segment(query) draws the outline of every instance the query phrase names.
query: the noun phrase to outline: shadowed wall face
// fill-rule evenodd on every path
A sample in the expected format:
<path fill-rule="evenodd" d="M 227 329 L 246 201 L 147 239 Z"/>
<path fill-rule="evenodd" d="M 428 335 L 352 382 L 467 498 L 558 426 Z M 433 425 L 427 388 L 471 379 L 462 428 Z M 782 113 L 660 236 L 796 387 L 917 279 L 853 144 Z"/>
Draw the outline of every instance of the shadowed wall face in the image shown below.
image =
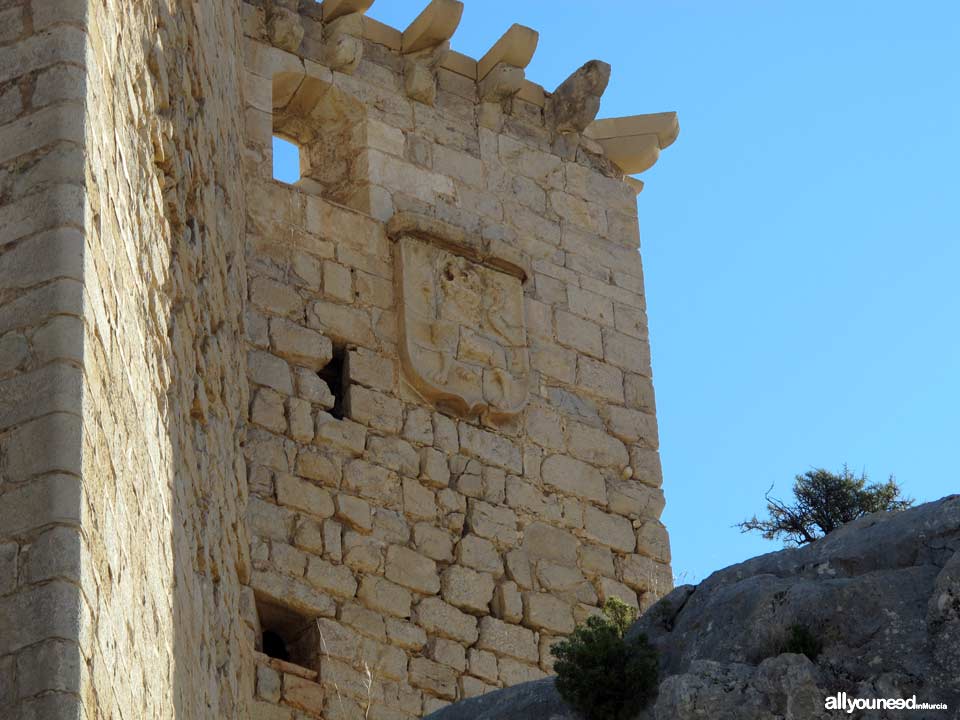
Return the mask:
<path fill-rule="evenodd" d="M 241 341 L 244 283 L 242 236 L 244 195 L 240 177 L 241 145 L 239 3 L 97 2 L 90 5 L 86 175 L 88 191 L 85 254 L 84 530 L 89 549 L 84 556 L 93 620 L 87 657 L 96 706 L 87 708 L 88 716 L 117 716 L 134 708 L 145 716 L 186 718 L 245 717 L 249 683 L 242 677 L 249 651 L 238 620 L 247 543 L 240 520 L 247 490 L 240 455 L 246 399 Z"/>

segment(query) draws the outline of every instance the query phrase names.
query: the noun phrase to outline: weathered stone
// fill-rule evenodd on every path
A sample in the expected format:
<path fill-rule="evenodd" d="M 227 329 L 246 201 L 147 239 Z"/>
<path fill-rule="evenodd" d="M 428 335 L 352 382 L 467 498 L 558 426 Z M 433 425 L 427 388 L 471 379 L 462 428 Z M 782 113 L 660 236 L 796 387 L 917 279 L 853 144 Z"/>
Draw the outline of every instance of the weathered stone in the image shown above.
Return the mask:
<path fill-rule="evenodd" d="M 413 537 L 415 547 L 426 556 L 440 562 L 449 562 L 453 560 L 453 553 L 454 541 L 450 533 L 443 529 L 439 528 L 428 522 L 420 522 L 413 527 Z"/>
<path fill-rule="evenodd" d="M 434 520 L 437 514 L 437 506 L 435 494 L 428 488 L 423 486 L 416 480 L 404 477 L 403 484 L 403 505 L 404 513 L 410 518 L 420 520 Z"/>
<path fill-rule="evenodd" d="M 532 682 L 543 678 L 547 675 L 537 666 L 523 662 L 519 662 L 510 658 L 502 658 L 499 663 L 499 679 L 506 686 L 514 685 Z"/>
<path fill-rule="evenodd" d="M 284 407 L 284 396 L 268 388 L 260 388 L 256 393 L 251 407 L 250 416 L 251 421 L 263 427 L 276 433 L 285 433 L 287 426 Z"/>
<path fill-rule="evenodd" d="M 321 518 L 332 517 L 335 511 L 333 499 L 329 491 L 294 476 L 283 474 L 277 474 L 276 482 L 277 501 L 282 505 L 300 510 Z"/>
<path fill-rule="evenodd" d="M 494 581 L 493 576 L 485 573 L 479 573 L 470 569 L 456 565 L 452 565 L 444 571 L 441 580 L 442 596 L 445 601 L 463 610 L 479 613 L 486 613 L 494 592 Z"/>
<path fill-rule="evenodd" d="M 371 532 L 373 525 L 370 504 L 359 498 L 342 494 L 335 497 L 336 511 L 336 517 L 350 526 L 361 532 Z"/>
<path fill-rule="evenodd" d="M 294 391 L 289 367 L 283 359 L 262 351 L 249 351 L 247 361 L 249 375 L 253 382 L 269 387 L 283 394 L 290 395 Z"/>
<path fill-rule="evenodd" d="M 504 582 L 496 587 L 492 606 L 495 616 L 507 622 L 517 624 L 523 621 L 524 608 L 522 597 L 515 582 Z"/>
<path fill-rule="evenodd" d="M 588 65 L 551 96 L 520 77 L 535 35 L 514 27 L 479 66 L 447 49 L 457 3 L 434 3 L 406 34 L 364 19 L 365 2 L 271 0 L 217 7 L 181 3 L 173 17 L 157 4 L 6 2 L 0 10 L 0 221 L 8 247 L 0 256 L 0 452 L 5 483 L 0 494 L 0 715 L 58 717 L 162 716 L 174 703 L 182 714 L 293 720 L 301 716 L 413 718 L 452 699 L 539 675 L 533 656 L 515 659 L 471 648 L 491 661 L 468 676 L 464 649 L 477 640 L 476 619 L 439 599 L 418 609 L 426 627 L 406 622 L 416 593 L 436 592 L 438 562 L 452 587 L 459 571 L 503 584 L 501 615 L 518 621 L 517 593 L 541 588 L 585 614 L 591 601 L 573 567 L 516 549 L 518 535 L 539 523 L 567 533 L 551 556 L 571 557 L 590 545 L 583 509 L 604 499 L 543 481 L 550 455 L 570 455 L 614 478 L 629 479 L 618 442 L 630 442 L 632 478 L 652 488 L 660 485 L 655 428 L 635 411 L 654 411 L 633 189 L 615 164 L 645 135 L 623 131 L 649 122 L 659 148 L 676 134 L 673 115 L 587 124 L 603 73 Z M 320 675 L 245 653 L 271 624 L 293 633 L 293 616 L 324 621 L 327 655 L 303 638 L 290 653 Z M 656 493 L 647 505 L 621 491 L 617 507 L 631 507 L 642 558 L 665 559 Z M 154 683 L 113 683 L 101 672 L 84 679 L 81 649 L 101 648 L 116 667 L 143 668 Z M 303 178 L 291 184 L 272 175 L 273 135 L 297 144 Z M 598 559 L 596 577 L 633 578 L 625 559 L 612 576 Z M 408 665 L 416 657 L 449 669 L 451 677 Z M 150 627 L 128 629 L 131 600 Z M 489 613 L 490 600 L 465 598 L 472 612 Z M 576 422 L 590 428 L 578 441 L 564 436 Z M 657 588 L 670 568 L 654 561 Z M 193 642 L 179 642 L 177 629 L 189 628 Z M 175 650 L 178 673 L 163 672 Z"/>
<path fill-rule="evenodd" d="M 367 446 L 366 459 L 378 464 L 399 472 L 408 477 L 416 477 L 419 471 L 420 463 L 419 455 L 411 445 L 402 439 L 394 437 L 370 437 Z"/>
<path fill-rule="evenodd" d="M 490 573 L 497 577 L 503 574 L 503 564 L 501 557 L 494 544 L 490 541 L 472 534 L 464 536 L 457 544 L 456 551 L 456 558 L 458 563 L 482 572 Z"/>
<path fill-rule="evenodd" d="M 523 594 L 523 623 L 528 627 L 535 629 L 563 635 L 569 634 L 574 628 L 574 621 L 570 605 L 547 593 L 527 592 Z"/>
<path fill-rule="evenodd" d="M 548 108 L 548 117 L 557 132 L 582 132 L 595 118 L 600 106 L 600 99 L 609 81 L 611 69 L 608 64 L 597 60 L 592 60 L 581 67 L 560 85 L 551 96 Z"/>
<path fill-rule="evenodd" d="M 460 641 L 468 645 L 475 643 L 478 637 L 478 626 L 477 619 L 472 616 L 462 612 L 453 606 L 436 597 L 429 597 L 420 601 L 416 610 L 416 621 L 428 633 Z"/>
<path fill-rule="evenodd" d="M 646 555 L 658 562 L 669 564 L 671 557 L 669 537 L 666 528 L 657 520 L 648 520 L 642 524 L 637 533 L 637 552 L 642 555 Z"/>
<path fill-rule="evenodd" d="M 509 509 L 495 506 L 478 500 L 470 500 L 468 506 L 467 523 L 472 532 L 481 537 L 486 538 L 503 547 L 509 547 L 515 544 L 517 539 L 516 522 L 516 515 Z"/>
<path fill-rule="evenodd" d="M 614 597 L 619 599 L 627 604 L 639 609 L 639 605 L 636 594 L 631 588 L 624 584 L 610 578 L 602 577 L 597 580 L 597 590 L 601 601 L 605 603 L 608 598 Z"/>
<path fill-rule="evenodd" d="M 433 448 L 427 447 L 421 450 L 420 457 L 420 465 L 421 469 L 420 476 L 423 481 L 431 486 L 440 488 L 449 486 L 450 476 L 450 472 L 446 456 Z"/>
<path fill-rule="evenodd" d="M 543 462 L 541 469 L 541 474 L 546 485 L 564 493 L 603 504 L 607 504 L 607 494 L 606 487 L 603 477 L 597 469 L 577 459 L 564 455 L 552 455 Z"/>
<path fill-rule="evenodd" d="M 453 669 L 427 659 L 420 657 L 411 659 L 409 670 L 409 682 L 415 687 L 421 688 L 441 697 L 452 700 L 456 698 L 457 684 L 457 674 Z"/>
<path fill-rule="evenodd" d="M 362 348 L 350 351 L 347 355 L 346 372 L 351 381 L 368 387 L 386 392 L 392 391 L 395 384 L 396 362 L 390 358 L 377 354 Z"/>
<path fill-rule="evenodd" d="M 482 617 L 479 624 L 479 639 L 477 643 L 477 649 L 488 650 L 500 656 L 533 663 L 538 662 L 539 658 L 539 653 L 533 632 L 520 626 L 509 624 L 492 617 Z"/>
<path fill-rule="evenodd" d="M 403 437 L 410 442 L 419 443 L 423 445 L 429 446 L 433 445 L 434 439 L 433 427 L 431 418 L 431 414 L 426 408 L 417 408 L 407 412 L 403 429 Z"/>
<path fill-rule="evenodd" d="M 636 546 L 636 539 L 631 522 L 622 516 L 606 513 L 592 506 L 587 506 L 584 512 L 584 528 L 588 537 L 601 544 L 620 552 L 629 553 L 633 552 Z"/>
<path fill-rule="evenodd" d="M 497 657 L 492 653 L 472 648 L 469 651 L 469 672 L 475 676 L 492 683 L 497 681 L 498 676 Z"/>
<path fill-rule="evenodd" d="M 329 339 L 320 333 L 288 320 L 273 317 L 270 322 L 270 332 L 271 346 L 275 354 L 293 363 L 315 370 L 319 370 L 326 366 L 332 357 L 332 344 Z"/>
<path fill-rule="evenodd" d="M 402 618 L 408 618 L 411 613 L 411 595 L 409 591 L 383 578 L 367 575 L 361 581 L 357 596 L 369 609 Z"/>
<path fill-rule="evenodd" d="M 516 474 L 522 473 L 522 461 L 519 449 L 508 439 L 474 427 L 465 423 L 461 423 L 459 435 L 460 448 L 467 454 L 478 459 L 487 464 L 495 466 Z"/>
<path fill-rule="evenodd" d="M 303 448 L 297 453 L 296 470 L 297 474 L 331 487 L 339 487 L 342 473 L 335 459 L 313 449 Z"/>
<path fill-rule="evenodd" d="M 507 572 L 507 576 L 516 583 L 522 589 L 531 589 L 533 586 L 533 578 L 531 570 L 529 555 L 525 549 L 514 549 L 504 555 Z"/>
<path fill-rule="evenodd" d="M 567 426 L 567 447 L 570 453 L 575 457 L 598 466 L 621 468 L 627 465 L 629 460 L 627 451 L 623 443 L 602 430 L 578 423 L 572 423 Z"/>
<path fill-rule="evenodd" d="M 442 638 L 436 638 L 431 642 L 429 650 L 429 657 L 440 664 L 446 665 L 461 673 L 465 672 L 467 663 L 466 658 L 466 652 L 463 646 L 458 643 Z"/>
<path fill-rule="evenodd" d="M 399 433 L 402 425 L 402 404 L 397 400 L 381 393 L 358 386 L 351 386 L 348 391 L 346 403 L 350 417 L 360 423 L 385 432 L 394 433 Z"/>
<path fill-rule="evenodd" d="M 316 436 L 314 442 L 321 446 L 329 444 L 356 457 L 360 456 L 364 452 L 366 437 L 366 428 L 359 424 L 348 420 L 337 420 L 327 413 L 318 412 L 316 420 Z"/>
<path fill-rule="evenodd" d="M 300 443 L 311 443 L 315 434 L 314 420 L 310 403 L 304 399 L 291 397 L 287 401 L 287 419 L 290 437 Z"/>
<path fill-rule="evenodd" d="M 664 497 L 661 490 L 633 481 L 612 481 L 607 483 L 607 494 L 609 501 L 609 509 L 617 514 L 633 518 L 658 518 L 664 506 Z"/>
<path fill-rule="evenodd" d="M 335 565 L 317 558 L 311 558 L 306 573 L 306 579 L 317 588 L 341 598 L 348 599 L 353 597 L 357 590 L 357 584 L 350 570 L 343 566 Z"/>
<path fill-rule="evenodd" d="M 592 359 L 581 355 L 578 359 L 577 370 L 577 384 L 587 391 L 604 400 L 619 403 L 623 402 L 624 397 L 623 386 L 623 374 L 621 370 L 613 366 Z"/>
<path fill-rule="evenodd" d="M 423 594 L 434 594 L 440 591 L 441 583 L 435 562 L 431 559 L 404 547 L 394 545 L 388 548 L 386 564 L 386 577 L 398 584 Z"/>
<path fill-rule="evenodd" d="M 563 565 L 576 567 L 578 556 L 578 541 L 571 533 L 536 521 L 524 530 L 522 549 L 531 560 L 547 559 Z M 517 580 L 521 587 L 525 587 L 524 583 Z"/>
<path fill-rule="evenodd" d="M 427 644 L 427 638 L 425 632 L 415 624 L 388 617 L 385 622 L 387 635 L 391 643 L 399 647 L 417 652 Z"/>
<path fill-rule="evenodd" d="M 397 507 L 401 499 L 400 477 L 394 472 L 382 467 L 360 460 L 353 460 L 346 465 L 343 472 L 343 488 L 375 502 L 379 505 L 389 507 Z"/>

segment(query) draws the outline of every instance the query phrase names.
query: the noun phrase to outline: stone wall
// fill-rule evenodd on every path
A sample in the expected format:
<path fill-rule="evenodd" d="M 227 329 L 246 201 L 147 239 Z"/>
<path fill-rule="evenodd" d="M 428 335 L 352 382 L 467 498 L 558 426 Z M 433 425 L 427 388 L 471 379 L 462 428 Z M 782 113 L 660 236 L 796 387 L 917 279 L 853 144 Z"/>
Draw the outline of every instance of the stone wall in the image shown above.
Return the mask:
<path fill-rule="evenodd" d="M 90 611 L 80 587 L 81 459 L 81 393 L 84 171 L 82 162 L 85 40 L 83 14 L 53 7 L 54 3 L 0 2 L 0 717 L 65 717 L 76 711 L 81 683 L 83 630 L 89 626 Z"/>
<path fill-rule="evenodd" d="M 17 718 L 106 717 L 413 718 L 449 702 L 549 673 L 549 646 L 613 594 L 644 608 L 671 586 L 668 537 L 658 519 L 663 506 L 634 187 L 610 160 L 611 128 L 589 132 L 606 78 L 603 64 L 589 63 L 552 95 L 522 77 L 537 35 L 518 26 L 480 63 L 447 49 L 459 3 L 435 0 L 424 22 L 405 35 L 362 16 L 369 0 L 178 3 L 161 0 L 0 0 L 0 716 Z M 273 133 L 301 144 L 303 180 L 288 186 L 271 177 Z M 646 168 L 667 140 L 631 129 L 644 142 L 638 161 Z"/>
<path fill-rule="evenodd" d="M 246 498 L 246 482 L 240 457 L 246 401 L 242 345 L 242 299 L 245 291 L 242 233 L 244 195 L 240 175 L 242 120 L 240 113 L 239 5 L 235 3 L 112 2 L 91 4 L 89 77 L 87 99 L 86 325 L 84 427 L 85 523 L 94 620 L 89 659 L 97 707 L 90 715 L 117 715 L 134 707 L 145 716 L 187 718 L 244 717 L 248 690 L 241 676 L 250 658 L 240 625 L 241 582 L 246 579 L 246 535 L 240 522 Z"/>
<path fill-rule="evenodd" d="M 247 495 L 241 448 L 247 404 L 242 333 L 244 270 L 238 3 L 88 2 L 81 0 L 0 1 L 0 515 L 0 716 L 14 718 L 143 717 L 244 717 L 253 688 L 250 647 L 241 633 L 241 584 L 247 577 L 249 544 L 241 519 Z"/>
<path fill-rule="evenodd" d="M 400 33 L 354 13 L 324 24 L 319 9 L 280 2 L 243 5 L 246 62 L 247 322 L 250 417 L 246 443 L 252 568 L 249 625 L 258 656 L 257 718 L 415 717 L 455 700 L 542 676 L 551 670 L 549 646 L 613 595 L 644 608 L 672 587 L 667 533 L 658 520 L 663 504 L 634 189 L 594 142 L 578 132 L 556 133 L 549 96 L 529 82 L 501 95 L 476 80 L 476 61 L 439 49 L 440 60 L 402 56 Z M 275 133 L 301 144 L 303 178 L 294 186 L 272 180 L 271 138 Z"/>

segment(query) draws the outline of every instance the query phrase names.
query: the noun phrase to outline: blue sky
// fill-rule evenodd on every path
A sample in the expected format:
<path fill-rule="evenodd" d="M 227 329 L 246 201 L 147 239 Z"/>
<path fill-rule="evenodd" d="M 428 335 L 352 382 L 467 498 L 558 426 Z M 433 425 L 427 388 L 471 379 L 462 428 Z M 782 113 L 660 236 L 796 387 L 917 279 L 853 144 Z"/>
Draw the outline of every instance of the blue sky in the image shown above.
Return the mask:
<path fill-rule="evenodd" d="M 781 545 L 738 533 L 733 524 L 763 509 L 766 488 L 787 497 L 794 475 L 816 466 L 837 469 L 845 462 L 881 481 L 892 472 L 910 495 L 924 502 L 960 490 L 957 466 L 960 453 L 960 175 L 960 4 L 954 0 L 807 2 L 711 0 L 582 2 L 469 0 L 453 48 L 479 58 L 513 21 L 540 30 L 540 46 L 526 76 L 551 90 L 586 60 L 602 59 L 614 66 L 600 117 L 677 110 L 681 136 L 648 174 L 639 207 L 667 502 L 663 519 L 671 533 L 675 574 L 688 581 L 700 581 L 712 571 Z M 402 29 L 418 14 L 426 1 L 378 0 L 368 14 Z"/>

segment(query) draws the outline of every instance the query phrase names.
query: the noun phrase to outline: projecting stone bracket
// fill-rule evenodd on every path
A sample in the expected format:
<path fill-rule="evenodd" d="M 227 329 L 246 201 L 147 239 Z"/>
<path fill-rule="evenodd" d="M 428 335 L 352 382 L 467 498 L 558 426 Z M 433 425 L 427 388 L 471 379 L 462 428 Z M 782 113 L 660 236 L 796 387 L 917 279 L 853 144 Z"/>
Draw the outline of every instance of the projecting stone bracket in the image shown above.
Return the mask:
<path fill-rule="evenodd" d="M 432 0 L 429 4 L 402 34 L 401 52 L 404 56 L 404 80 L 406 93 L 412 99 L 432 106 L 436 96 L 436 70 L 449 51 L 450 46 L 449 41 L 459 24 L 463 10 L 463 4 L 458 0 Z"/>
<path fill-rule="evenodd" d="M 644 172 L 655 164 L 661 151 L 673 143 L 679 132 L 678 118 L 675 112 L 660 113 L 596 120 L 585 129 L 584 135 L 601 146 L 606 156 L 628 175 Z"/>
<path fill-rule="evenodd" d="M 267 35 L 273 45 L 291 52 L 296 52 L 300 46 L 305 30 L 295 0 L 288 0 L 284 2 L 275 0 L 266 6 L 266 29 Z"/>
<path fill-rule="evenodd" d="M 352 12 L 338 17 L 325 25 L 323 34 L 324 40 L 322 55 L 324 63 L 333 70 L 351 75 L 359 64 L 363 54 L 363 16 L 361 12 Z M 324 6 L 324 18 L 328 17 Z"/>
<path fill-rule="evenodd" d="M 477 63 L 478 96 L 484 102 L 502 102 L 513 97 L 522 89 L 525 78 L 524 69 L 532 59 L 538 43 L 539 35 L 535 30 L 514 23 Z"/>

